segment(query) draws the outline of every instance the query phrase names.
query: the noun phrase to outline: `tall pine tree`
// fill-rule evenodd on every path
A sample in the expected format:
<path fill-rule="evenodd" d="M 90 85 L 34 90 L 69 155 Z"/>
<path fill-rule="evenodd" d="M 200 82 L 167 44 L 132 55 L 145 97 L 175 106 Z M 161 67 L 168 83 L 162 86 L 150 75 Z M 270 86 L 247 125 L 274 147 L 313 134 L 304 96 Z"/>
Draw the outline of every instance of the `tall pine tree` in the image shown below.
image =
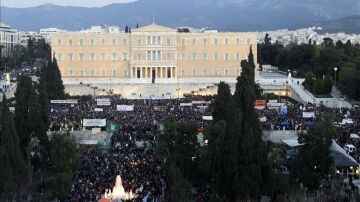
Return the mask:
<path fill-rule="evenodd" d="M 29 175 L 29 170 L 25 165 L 23 156 L 20 150 L 19 137 L 18 137 L 13 119 L 8 107 L 7 102 L 5 95 L 3 95 L 2 110 L 1 109 L 0 124 L 1 127 L 0 132 L 0 194 L 0 200 L 3 201 L 22 201 L 22 197 L 26 191 L 28 187 L 29 183 L 28 179 Z"/>
<path fill-rule="evenodd" d="M 208 130 L 207 135 L 209 139 L 208 155 L 209 155 L 211 163 L 210 162 L 213 177 L 212 178 L 214 190 L 221 195 L 225 197 L 229 200 L 235 199 L 238 185 L 238 177 L 239 173 L 237 171 L 238 149 L 238 143 L 235 131 L 239 129 L 236 127 L 234 106 L 229 85 L 223 82 L 218 85 L 218 92 L 215 98 L 213 116 L 214 120 L 212 125 Z"/>
<path fill-rule="evenodd" d="M 37 126 L 38 120 L 38 112 L 39 106 L 38 98 L 35 87 L 33 83 L 31 78 L 27 76 L 22 75 L 18 77 L 16 93 L 15 94 L 16 101 L 15 108 L 15 121 L 17 132 L 19 136 L 20 142 L 20 146 L 23 155 L 28 167 L 31 168 L 31 141 L 32 137 L 36 137 Z M 29 181 L 31 182 L 31 177 Z"/>
<path fill-rule="evenodd" d="M 270 181 L 270 168 L 267 159 L 268 152 L 265 144 L 262 139 L 262 130 L 254 105 L 256 97 L 255 92 L 255 64 L 251 47 L 247 62 L 246 60 L 241 61 L 242 71 L 242 76 L 237 78 L 236 91 L 234 97 L 237 113 L 238 111 L 237 120 L 232 128 L 240 128 L 234 131 L 237 135 L 239 146 L 238 150 L 239 156 L 238 163 L 239 183 L 237 196 L 237 200 L 242 199 L 256 199 L 264 192 L 268 182 Z"/>
<path fill-rule="evenodd" d="M 61 74 L 59 68 L 57 64 L 57 61 L 55 57 L 53 57 L 53 59 L 52 63 L 49 61 L 45 71 L 46 79 L 45 79 L 47 86 L 47 91 L 48 97 L 50 100 L 59 99 L 63 99 L 65 98 L 64 87 L 63 82 L 61 78 Z"/>

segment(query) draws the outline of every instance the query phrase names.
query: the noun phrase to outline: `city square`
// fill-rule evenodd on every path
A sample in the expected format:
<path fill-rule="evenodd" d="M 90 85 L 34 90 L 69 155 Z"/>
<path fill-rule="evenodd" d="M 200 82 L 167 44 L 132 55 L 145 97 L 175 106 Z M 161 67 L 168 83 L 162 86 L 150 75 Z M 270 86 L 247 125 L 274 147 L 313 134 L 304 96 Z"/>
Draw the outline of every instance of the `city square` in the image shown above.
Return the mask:
<path fill-rule="evenodd" d="M 75 1 L 61 5 L 46 4 L 37 6 L 45 13 L 59 10 L 73 19 L 69 24 L 48 14 L 51 23 L 44 26 L 42 21 L 34 17 L 41 28 L 29 23 L 25 26 L 18 22 L 11 24 L 0 22 L 0 93 L 0 201 L 156 202 L 325 201 L 360 201 L 360 39 L 355 23 L 352 29 L 335 28 L 326 23 L 291 30 L 284 21 L 285 29 L 274 25 L 271 31 L 265 31 L 270 23 L 281 22 L 274 13 L 264 23 L 255 17 L 251 26 L 239 20 L 233 12 L 240 8 L 238 2 L 197 2 L 189 7 L 216 6 L 203 8 L 209 15 L 206 21 L 213 25 L 202 24 L 201 11 L 195 16 L 189 13 L 179 14 L 183 8 L 150 11 L 143 0 L 119 3 L 109 0 L 112 4 L 90 2 L 86 4 Z M 11 8 L 16 3 L 8 1 L 1 9 L 4 19 L 10 22 L 17 17 L 11 17 L 18 9 L 31 10 L 32 8 Z M 125 8 L 134 11 L 146 6 L 146 16 L 125 13 Z M 220 10 L 219 19 L 227 19 L 221 24 L 216 24 L 211 9 Z M 107 15 L 112 12 L 127 16 L 115 23 Z M 78 14 L 90 11 L 93 16 L 74 17 L 74 9 Z M 346 16 L 335 23 L 357 18 Z M 176 24 L 170 20 L 182 16 Z M 162 8 L 159 2 L 150 5 Z M 80 7 L 92 4 L 100 7 Z"/>

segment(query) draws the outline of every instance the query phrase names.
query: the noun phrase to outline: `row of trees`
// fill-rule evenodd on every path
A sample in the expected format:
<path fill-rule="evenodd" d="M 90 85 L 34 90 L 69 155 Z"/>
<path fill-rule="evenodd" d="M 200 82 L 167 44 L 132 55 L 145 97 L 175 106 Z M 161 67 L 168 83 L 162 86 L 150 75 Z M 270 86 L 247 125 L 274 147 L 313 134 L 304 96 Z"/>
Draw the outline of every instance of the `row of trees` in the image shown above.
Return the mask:
<path fill-rule="evenodd" d="M 304 83 L 303 84 L 306 89 L 317 95 L 328 95 L 331 93 L 333 82 L 331 76 L 328 75 L 328 74 L 322 79 L 317 79 L 314 73 L 310 72 L 306 74 Z"/>
<path fill-rule="evenodd" d="M 0 60 L 0 69 L 4 69 L 6 67 L 12 69 L 21 67 L 29 65 L 32 66 L 37 58 L 41 59 L 45 59 L 48 58 L 48 55 L 51 51 L 50 45 L 46 43 L 45 39 L 41 39 L 37 41 L 35 41 L 30 37 L 28 40 L 27 46 L 17 45 L 12 49 L 9 55 L 1 55 Z M 0 46 L 0 50 L 1 49 L 5 48 L 2 46 Z"/>
<path fill-rule="evenodd" d="M 169 201 L 194 201 L 190 190 L 193 184 L 210 186 L 209 201 L 236 201 L 259 200 L 261 195 L 271 195 L 275 198 L 280 194 L 287 192 L 293 181 L 300 182 L 311 191 L 319 189 L 321 179 L 330 173 L 333 161 L 330 155 L 329 147 L 331 143 L 331 137 L 335 136 L 335 132 L 332 119 L 328 116 L 324 116 L 322 121 L 308 132 L 300 134 L 299 141 L 304 144 L 294 162 L 291 175 L 293 180 L 285 180 L 283 176 L 272 173 L 270 163 L 268 158 L 271 146 L 262 140 L 262 131 L 254 105 L 258 89 L 254 80 L 254 72 L 255 66 L 252 53 L 250 50 L 249 59 L 241 62 L 243 69 L 242 76 L 238 77 L 235 94 L 231 95 L 230 86 L 222 81 L 218 86 L 218 92 L 214 101 L 213 122 L 206 130 L 204 138 L 208 140 L 208 146 L 201 147 L 197 141 L 197 130 L 194 123 L 181 123 L 171 120 L 165 125 L 166 129 L 165 133 L 160 136 L 158 143 L 158 152 L 166 158 L 165 171 L 168 181 L 167 192 Z"/>
<path fill-rule="evenodd" d="M 13 116 L 10 112 L 5 95 L 2 103 L 0 143 L 1 152 L 0 181 L 0 200 L 5 201 L 12 200 L 21 201 L 32 194 L 33 189 L 37 189 L 39 185 L 43 186 L 47 184 L 47 194 L 53 198 L 59 198 L 65 195 L 59 193 L 59 184 L 64 183 L 68 185 L 64 186 L 70 192 L 69 184 L 71 181 L 72 173 L 68 171 L 73 169 L 77 161 L 69 157 L 71 156 L 76 157 L 75 146 L 71 138 L 63 135 L 59 136 L 54 136 L 50 141 L 47 134 L 49 126 L 49 99 L 61 99 L 65 97 L 64 90 L 59 69 L 55 57 L 51 62 L 50 51 L 47 55 L 44 59 L 48 61 L 48 65 L 41 69 L 40 79 L 38 83 L 33 81 L 32 78 L 26 75 L 20 75 L 17 79 L 17 88 L 15 94 L 15 112 Z M 71 155 L 64 157 L 67 154 Z M 45 177 L 48 173 L 48 178 Z"/>
<path fill-rule="evenodd" d="M 229 84 L 222 82 L 218 85 L 218 93 L 215 99 L 212 125 L 206 129 L 205 137 L 209 143 L 207 147 L 201 148 L 196 141 L 197 128 L 192 125 L 186 126 L 182 124 L 171 123 L 166 125 L 167 130 L 165 134 L 161 136 L 159 142 L 161 154 L 165 154 L 168 165 L 166 170 L 170 179 L 170 184 L 169 195 L 187 199 L 185 201 L 191 201 L 191 197 L 189 193 L 190 184 L 195 182 L 200 183 L 205 183 L 211 186 L 212 195 L 210 200 L 219 201 L 227 201 L 258 200 L 260 196 L 268 191 L 271 176 L 270 171 L 270 166 L 267 159 L 268 151 L 268 147 L 262 140 L 262 130 L 254 106 L 256 95 L 255 91 L 256 85 L 254 80 L 255 76 L 255 65 L 252 51 L 250 49 L 248 60 L 244 60 L 240 63 L 243 69 L 242 76 L 237 79 L 236 91 L 234 95 L 231 95 Z M 180 186 L 175 180 L 182 182 Z M 184 190 L 182 194 L 176 191 Z M 184 201 L 172 199 L 171 201 Z"/>
<path fill-rule="evenodd" d="M 312 72 L 315 76 L 316 79 L 321 79 L 325 76 L 331 77 L 334 82 L 334 67 L 338 67 L 338 72 L 337 83 L 339 88 L 343 93 L 351 98 L 358 99 L 360 98 L 360 44 L 353 45 L 349 40 L 345 44 L 341 41 L 333 42 L 333 40 L 329 38 L 325 38 L 322 44 L 314 44 L 310 39 L 308 44 L 303 44 L 299 45 L 295 44 L 291 44 L 286 47 L 278 43 L 272 44 L 270 36 L 266 34 L 264 43 L 259 45 L 258 52 L 258 59 L 260 64 L 268 64 L 276 66 L 283 71 L 292 70 L 295 74 L 295 76 L 304 76 L 308 73 Z M 317 85 L 321 86 L 321 81 L 318 81 Z M 322 91 L 321 87 L 315 91 Z"/>

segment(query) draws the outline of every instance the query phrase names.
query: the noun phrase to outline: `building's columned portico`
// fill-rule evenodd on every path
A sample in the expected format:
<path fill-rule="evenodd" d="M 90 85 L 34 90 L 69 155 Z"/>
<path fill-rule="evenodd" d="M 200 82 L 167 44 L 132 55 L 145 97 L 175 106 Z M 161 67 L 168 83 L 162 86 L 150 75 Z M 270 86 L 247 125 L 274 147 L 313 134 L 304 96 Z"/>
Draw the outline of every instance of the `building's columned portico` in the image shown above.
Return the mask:
<path fill-rule="evenodd" d="M 161 79 L 165 78 L 172 79 L 177 78 L 177 67 L 173 66 L 134 66 L 130 67 L 130 78 L 133 79 L 153 79 L 161 78 Z"/>

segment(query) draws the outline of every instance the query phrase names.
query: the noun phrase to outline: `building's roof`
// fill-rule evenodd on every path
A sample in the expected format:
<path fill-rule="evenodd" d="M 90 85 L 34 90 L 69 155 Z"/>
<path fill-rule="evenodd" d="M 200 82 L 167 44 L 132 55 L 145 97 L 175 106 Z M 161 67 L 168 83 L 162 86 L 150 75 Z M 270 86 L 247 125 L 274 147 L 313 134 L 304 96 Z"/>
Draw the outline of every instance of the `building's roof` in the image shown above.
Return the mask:
<path fill-rule="evenodd" d="M 333 141 L 330 147 L 330 151 L 331 151 L 330 155 L 333 157 L 335 166 L 338 167 L 346 167 L 355 166 L 359 166 L 359 165 L 355 159 L 348 154 L 347 154 L 345 150 L 338 145 L 335 141 Z"/>
<path fill-rule="evenodd" d="M 171 28 L 159 25 L 155 23 L 152 23 L 152 24 L 142 27 L 136 29 L 132 29 L 133 34 L 135 32 L 153 32 L 151 31 L 158 32 L 175 32 L 178 30 Z"/>
<path fill-rule="evenodd" d="M 290 147 L 297 147 L 302 145 L 304 145 L 299 143 L 297 138 L 294 139 L 288 139 L 282 140 L 283 143 Z"/>
<path fill-rule="evenodd" d="M 347 155 L 346 151 L 342 148 L 333 140 L 331 145 L 329 149 L 330 149 L 330 154 L 333 158 L 335 167 L 342 167 L 359 166 L 359 163 L 352 157 L 348 154 Z M 282 140 L 283 143 L 291 147 L 297 147 L 303 145 L 299 143 L 297 139 L 288 139 L 286 140 Z"/>

